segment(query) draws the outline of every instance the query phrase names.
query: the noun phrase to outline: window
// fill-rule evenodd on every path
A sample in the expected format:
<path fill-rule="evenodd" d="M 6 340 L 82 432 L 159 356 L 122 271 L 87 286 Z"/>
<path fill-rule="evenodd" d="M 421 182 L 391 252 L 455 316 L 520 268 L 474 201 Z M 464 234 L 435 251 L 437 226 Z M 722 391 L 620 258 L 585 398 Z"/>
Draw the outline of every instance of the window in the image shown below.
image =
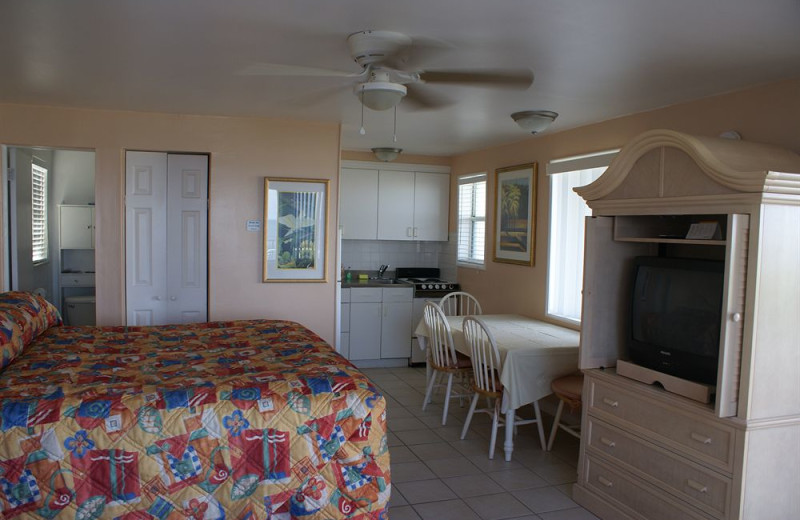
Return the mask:
<path fill-rule="evenodd" d="M 486 215 L 486 173 L 460 176 L 458 180 L 458 247 L 457 260 L 460 265 L 467 266 L 482 266 L 484 262 Z"/>
<path fill-rule="evenodd" d="M 45 168 L 36 164 L 32 164 L 31 169 L 32 191 L 32 259 L 33 263 L 42 263 L 48 261 L 48 229 L 47 200 L 47 188 L 48 170 Z"/>
<path fill-rule="evenodd" d="M 547 304 L 547 314 L 570 322 L 579 323 L 581 319 L 585 217 L 590 216 L 591 212 L 583 199 L 574 192 L 573 188 L 591 183 L 603 173 L 617 151 L 601 153 L 557 160 L 548 163 L 547 171 L 550 181 L 550 217 Z"/>

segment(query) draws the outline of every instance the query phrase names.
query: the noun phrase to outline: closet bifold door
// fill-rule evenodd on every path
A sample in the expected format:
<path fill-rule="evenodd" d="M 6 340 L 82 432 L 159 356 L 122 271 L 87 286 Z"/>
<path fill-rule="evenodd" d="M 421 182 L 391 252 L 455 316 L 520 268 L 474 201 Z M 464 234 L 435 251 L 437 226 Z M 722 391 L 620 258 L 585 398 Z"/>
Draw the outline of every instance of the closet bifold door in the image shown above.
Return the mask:
<path fill-rule="evenodd" d="M 207 217 L 208 195 L 208 159 L 206 155 L 172 154 L 153 152 L 126 152 L 126 316 L 128 325 L 153 325 L 207 321 Z"/>

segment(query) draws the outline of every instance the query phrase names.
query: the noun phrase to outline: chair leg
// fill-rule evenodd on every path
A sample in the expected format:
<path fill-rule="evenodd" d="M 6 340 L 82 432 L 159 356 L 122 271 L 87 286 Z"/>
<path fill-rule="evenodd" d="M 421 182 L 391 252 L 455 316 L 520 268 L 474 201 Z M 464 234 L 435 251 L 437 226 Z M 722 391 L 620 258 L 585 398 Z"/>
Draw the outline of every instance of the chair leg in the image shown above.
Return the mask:
<path fill-rule="evenodd" d="M 451 394 L 453 379 L 453 372 L 448 373 L 447 385 L 444 403 L 444 407 L 442 419 L 442 426 L 446 425 L 446 421 L 449 407 L 449 403 Z"/>
<path fill-rule="evenodd" d="M 465 438 L 470 424 L 480 395 L 476 392 L 472 398 L 470 407 L 461 433 L 461 437 L 462 441 Z"/>
<path fill-rule="evenodd" d="M 542 422 L 540 409 L 538 404 L 538 400 L 533 402 L 534 407 L 536 422 L 540 440 L 541 447 L 543 451 L 546 451 L 546 444 Z"/>
<path fill-rule="evenodd" d="M 425 411 L 427 404 L 430 402 L 431 398 L 432 391 L 435 381 L 437 377 L 437 372 L 434 371 L 429 379 L 423 403 L 422 410 Z"/>
<path fill-rule="evenodd" d="M 495 451 L 499 418 L 499 399 L 496 399 L 494 409 L 492 416 L 492 427 L 490 440 L 489 455 L 489 459 L 493 459 Z"/>
<path fill-rule="evenodd" d="M 564 405 L 564 401 L 560 400 L 559 399 L 559 403 L 550 435 L 547 446 L 547 451 L 550 451 L 554 442 L 555 437 L 557 433 L 559 424 L 563 410 Z"/>

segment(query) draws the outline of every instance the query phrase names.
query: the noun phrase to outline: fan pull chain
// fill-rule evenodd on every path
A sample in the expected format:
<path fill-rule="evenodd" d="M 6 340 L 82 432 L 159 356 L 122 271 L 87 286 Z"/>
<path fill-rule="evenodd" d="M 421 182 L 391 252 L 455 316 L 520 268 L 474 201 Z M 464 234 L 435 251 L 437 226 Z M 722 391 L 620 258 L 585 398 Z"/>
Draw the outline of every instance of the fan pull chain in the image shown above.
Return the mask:
<path fill-rule="evenodd" d="M 394 108 L 394 119 L 393 138 L 393 142 L 397 143 L 397 137 L 396 133 L 397 125 L 397 105 L 395 105 Z"/>
<path fill-rule="evenodd" d="M 360 135 L 365 135 L 366 133 L 364 126 L 364 114 L 363 93 L 363 88 L 360 94 L 361 94 L 361 126 L 359 131 Z"/>

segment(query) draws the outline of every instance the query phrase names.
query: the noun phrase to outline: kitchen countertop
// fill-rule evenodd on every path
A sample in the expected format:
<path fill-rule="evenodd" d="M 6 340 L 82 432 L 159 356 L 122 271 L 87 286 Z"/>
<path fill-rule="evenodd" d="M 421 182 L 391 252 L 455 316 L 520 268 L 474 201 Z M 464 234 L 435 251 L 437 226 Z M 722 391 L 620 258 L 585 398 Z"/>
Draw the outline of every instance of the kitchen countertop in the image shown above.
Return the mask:
<path fill-rule="evenodd" d="M 395 282 L 394 279 L 389 278 L 379 279 L 378 280 L 374 279 L 361 280 L 354 278 L 349 281 L 345 280 L 341 280 L 341 288 L 364 288 L 369 287 L 392 288 L 413 288 L 413 284 L 405 282 Z"/>

